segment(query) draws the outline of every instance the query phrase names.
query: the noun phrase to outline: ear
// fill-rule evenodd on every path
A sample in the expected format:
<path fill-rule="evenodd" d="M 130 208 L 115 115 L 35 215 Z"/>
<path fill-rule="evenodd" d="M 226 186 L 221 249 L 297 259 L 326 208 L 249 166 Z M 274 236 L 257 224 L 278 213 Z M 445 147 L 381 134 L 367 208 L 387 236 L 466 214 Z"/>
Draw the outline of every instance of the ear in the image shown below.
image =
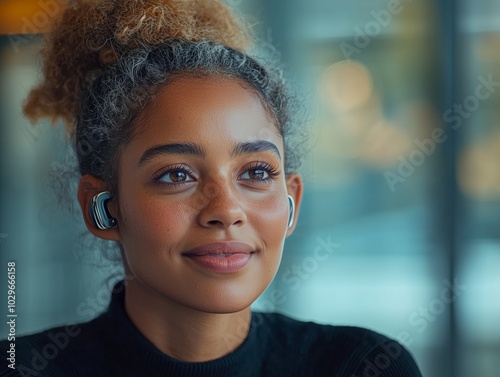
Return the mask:
<path fill-rule="evenodd" d="M 120 241 L 119 224 L 116 228 L 108 229 L 100 229 L 96 227 L 91 217 L 89 206 L 93 197 L 99 193 L 108 190 L 109 186 L 102 180 L 90 175 L 83 175 L 80 180 L 78 190 L 78 199 L 86 226 L 91 233 L 97 237 L 107 240 Z M 116 204 L 112 198 L 108 203 L 108 209 L 111 215 L 115 218 L 117 218 L 117 202 Z"/>
<path fill-rule="evenodd" d="M 286 237 L 292 234 L 296 226 L 303 193 L 303 182 L 301 177 L 296 173 L 289 173 L 286 178 L 286 183 L 288 194 L 292 196 L 295 202 L 295 210 L 294 214 L 293 225 L 287 230 Z"/>

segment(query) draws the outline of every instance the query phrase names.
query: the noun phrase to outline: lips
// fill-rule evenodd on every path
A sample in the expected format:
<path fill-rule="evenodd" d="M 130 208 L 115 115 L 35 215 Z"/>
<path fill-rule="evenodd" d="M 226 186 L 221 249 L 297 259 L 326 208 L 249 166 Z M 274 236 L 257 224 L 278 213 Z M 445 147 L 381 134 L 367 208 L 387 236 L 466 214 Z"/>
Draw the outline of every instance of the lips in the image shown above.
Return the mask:
<path fill-rule="evenodd" d="M 203 245 L 189 250 L 183 253 L 183 255 L 190 256 L 213 255 L 221 255 L 244 254 L 249 254 L 253 252 L 253 248 L 249 245 L 245 243 L 236 241 L 227 241 L 225 242 L 216 242 L 208 244 Z"/>
<path fill-rule="evenodd" d="M 227 241 L 225 242 L 218 242 L 206 244 L 183 252 L 182 255 L 187 258 L 198 266 L 215 272 L 228 273 L 240 271 L 247 266 L 256 250 L 246 243 L 235 241 Z"/>

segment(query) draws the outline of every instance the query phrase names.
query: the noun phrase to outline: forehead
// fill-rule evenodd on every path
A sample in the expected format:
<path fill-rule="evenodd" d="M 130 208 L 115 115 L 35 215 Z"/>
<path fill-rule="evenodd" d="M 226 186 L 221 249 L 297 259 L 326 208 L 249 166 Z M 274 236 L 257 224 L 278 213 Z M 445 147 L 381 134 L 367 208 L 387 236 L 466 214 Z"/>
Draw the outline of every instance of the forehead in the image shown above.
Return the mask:
<path fill-rule="evenodd" d="M 280 148 L 282 143 L 274 118 L 264 106 L 258 94 L 239 79 L 214 76 L 202 77 L 182 76 L 168 84 L 157 93 L 149 105 L 142 111 L 137 120 L 138 132 L 135 139 L 157 143 L 163 141 L 173 142 L 178 141 L 202 142 L 206 143 L 213 141 L 220 143 L 224 141 L 233 140 L 241 141 L 264 140 L 275 142 Z"/>

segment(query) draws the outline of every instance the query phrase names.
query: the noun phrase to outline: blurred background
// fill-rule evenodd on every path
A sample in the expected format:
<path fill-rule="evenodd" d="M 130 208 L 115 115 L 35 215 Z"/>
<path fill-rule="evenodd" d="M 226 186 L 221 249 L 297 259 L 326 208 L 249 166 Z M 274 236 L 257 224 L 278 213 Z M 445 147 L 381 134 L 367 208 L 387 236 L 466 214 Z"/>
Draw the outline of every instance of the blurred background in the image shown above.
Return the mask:
<path fill-rule="evenodd" d="M 282 265 L 273 283 L 255 305 L 256 309 L 278 311 L 302 320 L 367 327 L 399 340 L 415 356 L 424 376 L 457 377 L 499 377 L 500 362 L 500 3 L 496 0 L 348 0 L 226 0 L 231 5 L 252 18 L 264 49 L 275 46 L 290 78 L 308 103 L 311 151 L 302 169 L 306 187 L 298 228 L 286 243 Z M 84 227 L 78 213 L 67 214 L 50 187 L 65 181 L 52 176 L 50 171 L 62 172 L 66 156 L 63 131 L 42 123 L 34 128 L 21 114 L 21 104 L 39 76 L 37 53 L 41 39 L 32 35 L 42 33 L 65 4 L 63 0 L 21 1 L 0 0 L 0 169 L 1 178 L 0 223 L 0 266 L 15 259 L 17 267 L 17 333 L 26 334 L 57 325 L 88 320 L 107 307 L 106 278 L 117 271 L 111 264 L 83 256 L 92 246 L 80 236 Z M 1 302 L 6 304 L 6 288 L 0 291 Z"/>

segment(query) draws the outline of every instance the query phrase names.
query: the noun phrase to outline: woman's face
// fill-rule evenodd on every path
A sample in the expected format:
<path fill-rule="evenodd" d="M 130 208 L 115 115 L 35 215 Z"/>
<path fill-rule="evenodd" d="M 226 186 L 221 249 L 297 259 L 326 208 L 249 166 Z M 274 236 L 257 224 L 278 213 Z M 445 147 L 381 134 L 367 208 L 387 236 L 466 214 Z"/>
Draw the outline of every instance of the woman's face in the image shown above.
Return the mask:
<path fill-rule="evenodd" d="M 142 112 L 138 121 L 138 132 L 131 142 L 122 150 L 119 162 L 119 201 L 117 213 L 119 239 L 122 245 L 128 271 L 140 287 L 173 302 L 206 312 L 227 313 L 245 309 L 260 295 L 272 280 L 278 268 L 286 235 L 289 212 L 287 190 L 300 202 L 300 177 L 291 175 L 285 180 L 283 142 L 271 118 L 256 95 L 236 79 L 182 77 L 166 86 L 147 109 Z"/>

